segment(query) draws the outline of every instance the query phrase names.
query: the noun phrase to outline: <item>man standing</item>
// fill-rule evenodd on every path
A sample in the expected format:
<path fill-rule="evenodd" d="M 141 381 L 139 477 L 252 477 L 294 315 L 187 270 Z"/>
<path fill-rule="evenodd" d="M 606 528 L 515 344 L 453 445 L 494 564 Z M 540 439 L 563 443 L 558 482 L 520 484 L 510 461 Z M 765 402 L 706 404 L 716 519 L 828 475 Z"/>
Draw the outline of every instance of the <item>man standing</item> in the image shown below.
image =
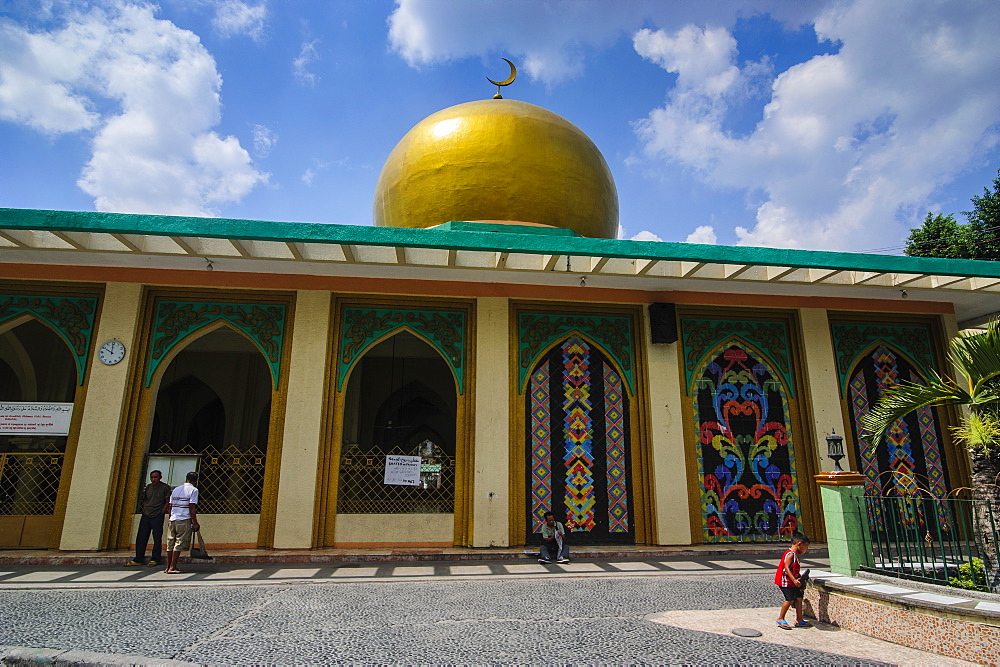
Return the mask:
<path fill-rule="evenodd" d="M 153 567 L 160 565 L 161 556 L 164 516 L 171 491 L 171 487 L 167 484 L 162 482 L 162 473 L 158 470 L 152 470 L 150 474 L 150 484 L 146 485 L 143 494 L 142 512 L 140 517 L 136 540 L 136 554 L 134 558 L 126 563 L 126 566 L 141 566 L 145 561 L 145 551 L 151 533 L 153 538 L 153 547 L 148 566 Z"/>
<path fill-rule="evenodd" d="M 170 515 L 167 532 L 167 562 L 165 573 L 171 574 L 180 573 L 177 566 L 182 551 L 190 547 L 193 532 L 198 531 L 200 527 L 197 517 L 198 490 L 195 486 L 198 477 L 196 472 L 189 472 L 186 476 L 186 482 L 174 489 L 169 498 L 169 509 Z"/>
<path fill-rule="evenodd" d="M 541 527 L 542 544 L 540 550 L 539 563 L 549 564 L 553 561 L 553 553 L 558 563 L 569 563 L 569 549 L 565 539 L 565 530 L 563 524 L 555 521 L 554 516 L 551 512 L 546 512 L 544 516 L 545 521 Z"/>

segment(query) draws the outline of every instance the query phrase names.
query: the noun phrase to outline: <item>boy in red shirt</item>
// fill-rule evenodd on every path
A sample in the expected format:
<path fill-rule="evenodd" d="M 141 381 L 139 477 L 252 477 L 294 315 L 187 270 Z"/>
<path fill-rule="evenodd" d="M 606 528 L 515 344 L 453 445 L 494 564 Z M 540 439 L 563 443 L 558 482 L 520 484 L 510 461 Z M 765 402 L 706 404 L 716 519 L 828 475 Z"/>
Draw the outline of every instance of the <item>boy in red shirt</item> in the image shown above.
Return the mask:
<path fill-rule="evenodd" d="M 803 593 L 802 578 L 800 574 L 800 556 L 808 551 L 809 543 L 808 537 L 800 533 L 795 533 L 791 539 L 791 546 L 783 555 L 775 575 L 775 584 L 779 586 L 785 600 L 780 610 L 777 622 L 778 627 L 788 630 L 793 629 L 785 619 L 785 615 L 794 602 L 796 612 L 796 622 L 794 627 L 811 627 L 811 624 L 803 619 Z"/>

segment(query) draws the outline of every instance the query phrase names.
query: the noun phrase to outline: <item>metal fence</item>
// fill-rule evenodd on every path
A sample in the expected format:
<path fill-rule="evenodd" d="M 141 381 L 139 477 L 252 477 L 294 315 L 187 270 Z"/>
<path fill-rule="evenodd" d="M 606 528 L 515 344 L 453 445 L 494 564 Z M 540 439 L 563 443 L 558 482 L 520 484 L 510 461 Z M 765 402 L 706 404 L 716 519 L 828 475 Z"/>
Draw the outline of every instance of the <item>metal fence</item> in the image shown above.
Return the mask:
<path fill-rule="evenodd" d="M 423 457 L 421 467 L 420 486 L 388 485 L 384 483 L 386 454 L 412 455 L 416 452 L 395 448 L 385 452 L 363 452 L 349 450 L 342 454 L 340 464 L 340 477 L 337 512 L 348 514 L 423 514 L 450 513 L 454 511 L 455 458 L 439 451 L 432 457 Z"/>
<path fill-rule="evenodd" d="M 0 516 L 31 515 L 50 515 L 54 513 L 64 457 L 63 453 L 41 452 L 0 454 Z"/>
<path fill-rule="evenodd" d="M 910 496 L 864 496 L 858 511 L 867 522 L 867 531 L 862 531 L 862 536 L 870 541 L 871 563 L 859 569 L 891 576 L 975 590 L 999 592 L 997 584 L 997 521 L 1000 517 L 990 502 L 978 499 L 934 498 L 917 494 Z"/>

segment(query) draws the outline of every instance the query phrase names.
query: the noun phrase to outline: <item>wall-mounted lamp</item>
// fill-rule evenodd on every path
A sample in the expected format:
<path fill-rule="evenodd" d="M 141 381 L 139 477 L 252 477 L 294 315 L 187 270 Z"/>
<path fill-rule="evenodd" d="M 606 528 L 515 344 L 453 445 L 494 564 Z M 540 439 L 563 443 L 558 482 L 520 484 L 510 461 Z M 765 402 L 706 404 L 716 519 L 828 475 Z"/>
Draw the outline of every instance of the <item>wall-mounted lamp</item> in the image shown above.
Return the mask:
<path fill-rule="evenodd" d="M 900 290 L 901 294 L 901 298 L 905 299 L 908 298 L 908 293 L 906 289 L 902 289 Z"/>
<path fill-rule="evenodd" d="M 581 286 L 579 287 L 586 287 L 586 276 L 581 276 L 579 285 Z"/>
<path fill-rule="evenodd" d="M 206 270 L 209 271 L 213 271 L 213 261 L 210 259 L 206 257 L 205 259 L 207 264 L 206 266 Z"/>
<path fill-rule="evenodd" d="M 834 473 L 845 472 L 840 465 L 840 460 L 844 458 L 845 454 L 843 444 L 843 438 L 832 429 L 830 435 L 826 436 L 828 451 L 828 457 L 834 461 Z"/>

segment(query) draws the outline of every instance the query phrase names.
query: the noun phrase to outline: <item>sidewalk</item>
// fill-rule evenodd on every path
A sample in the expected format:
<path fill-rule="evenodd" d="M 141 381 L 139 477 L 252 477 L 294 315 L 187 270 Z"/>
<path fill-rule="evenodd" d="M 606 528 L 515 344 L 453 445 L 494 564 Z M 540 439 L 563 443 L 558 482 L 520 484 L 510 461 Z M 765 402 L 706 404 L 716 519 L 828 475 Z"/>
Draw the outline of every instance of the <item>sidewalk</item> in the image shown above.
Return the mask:
<path fill-rule="evenodd" d="M 533 559 L 537 557 L 537 548 L 523 547 L 477 548 L 456 547 L 431 549 L 425 548 L 346 549 L 330 548 L 294 550 L 281 549 L 208 549 L 216 564 L 263 564 L 389 562 L 508 560 Z M 666 546 L 629 545 L 597 546 L 571 545 L 573 559 L 631 558 L 649 559 L 688 556 L 693 558 L 712 556 L 753 556 L 761 558 L 779 558 L 784 548 L 782 544 L 745 544 Z M 93 551 L 22 550 L 0 550 L 0 567 L 87 565 L 121 565 L 135 555 L 133 550 Z M 811 544 L 810 556 L 825 557 L 827 553 L 826 544 Z"/>

